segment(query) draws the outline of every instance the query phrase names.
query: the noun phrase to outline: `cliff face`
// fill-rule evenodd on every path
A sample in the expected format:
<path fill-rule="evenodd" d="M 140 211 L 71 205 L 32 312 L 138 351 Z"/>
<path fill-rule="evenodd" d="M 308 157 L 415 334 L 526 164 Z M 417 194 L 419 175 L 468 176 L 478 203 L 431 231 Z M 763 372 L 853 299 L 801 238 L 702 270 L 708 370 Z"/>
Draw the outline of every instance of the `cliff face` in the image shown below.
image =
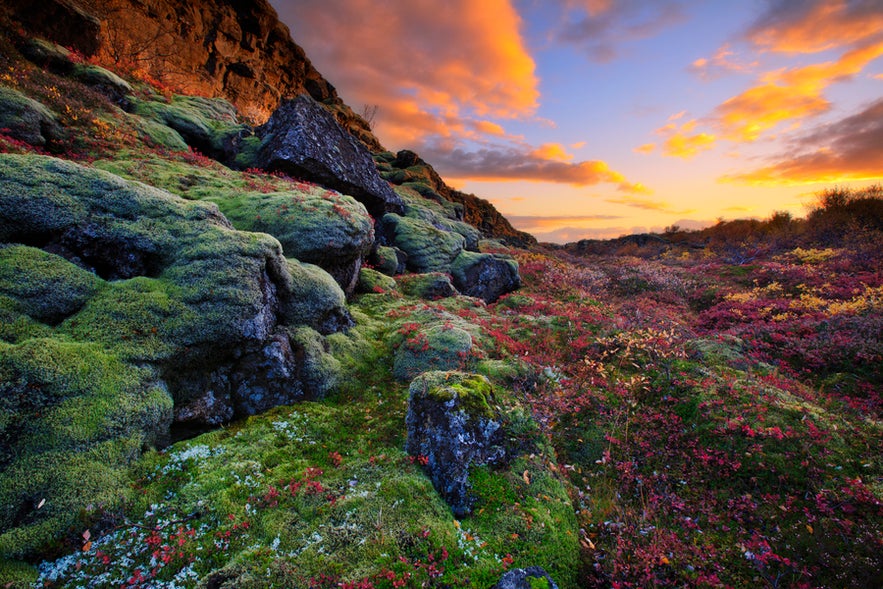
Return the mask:
<path fill-rule="evenodd" d="M 118 69 L 143 72 L 181 92 L 227 99 L 254 123 L 263 124 L 284 99 L 306 93 L 329 108 L 343 127 L 375 153 L 385 150 L 366 122 L 339 98 L 334 87 L 314 67 L 301 48 L 291 39 L 289 31 L 267 0 L 210 0 L 194 3 L 170 0 L 3 0 L 2 6 L 31 34 L 44 37 L 94 56 Z M 399 165 L 403 168 L 418 164 L 430 176 L 428 184 L 443 198 L 464 205 L 464 220 L 480 229 L 485 236 L 504 239 L 516 245 L 536 243 L 532 236 L 518 231 L 487 201 L 449 188 L 430 165 L 417 160 Z"/>
<path fill-rule="evenodd" d="M 218 0 L 211 2 L 182 2 L 174 0 L 50 0 L 43 2 L 11 0 L 8 4 L 19 22 L 36 34 L 40 34 L 89 54 L 97 54 L 104 61 L 146 71 L 163 82 L 188 92 L 229 99 L 248 117 L 259 123 L 264 122 L 283 98 L 307 93 L 318 101 L 339 102 L 335 89 L 313 66 L 302 49 L 292 41 L 288 28 L 279 21 L 275 11 L 266 0 Z"/>

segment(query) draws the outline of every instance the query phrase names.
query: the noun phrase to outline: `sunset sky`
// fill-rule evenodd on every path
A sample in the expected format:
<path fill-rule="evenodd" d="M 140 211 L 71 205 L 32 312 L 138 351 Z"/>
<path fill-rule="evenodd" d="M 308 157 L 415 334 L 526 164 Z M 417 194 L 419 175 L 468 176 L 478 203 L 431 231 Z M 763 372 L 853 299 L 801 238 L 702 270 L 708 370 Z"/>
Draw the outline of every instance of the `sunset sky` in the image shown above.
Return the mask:
<path fill-rule="evenodd" d="M 545 241 L 563 242 L 661 229 L 672 224 L 690 227 L 724 218 L 765 217 L 781 209 L 802 217 L 815 192 L 833 185 L 862 186 L 883 180 L 883 1 L 773 0 L 769 1 L 585 0 L 271 0 L 298 44 L 349 105 L 359 112 L 364 105 L 378 105 L 374 131 L 387 149 L 414 149 L 451 184 L 493 202 L 515 225 Z"/>

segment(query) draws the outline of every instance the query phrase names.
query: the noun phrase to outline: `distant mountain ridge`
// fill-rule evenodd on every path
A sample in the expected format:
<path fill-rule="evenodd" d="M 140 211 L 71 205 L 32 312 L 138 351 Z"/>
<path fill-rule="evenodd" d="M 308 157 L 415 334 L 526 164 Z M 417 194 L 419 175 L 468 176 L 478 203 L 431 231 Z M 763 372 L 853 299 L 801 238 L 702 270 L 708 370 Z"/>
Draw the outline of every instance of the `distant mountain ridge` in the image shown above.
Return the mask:
<path fill-rule="evenodd" d="M 267 0 L 210 0 L 194 3 L 171 0 L 48 0 L 36 3 L 29 0 L 3 0 L 7 11 L 33 35 L 43 36 L 89 56 L 96 55 L 105 61 L 143 70 L 173 88 L 189 93 L 227 99 L 254 123 L 264 123 L 284 99 L 307 93 L 334 113 L 339 123 L 377 155 L 386 150 L 373 134 L 368 123 L 343 102 L 333 85 L 313 66 L 303 49 L 291 38 L 290 31 Z M 502 239 L 518 246 L 537 243 L 533 236 L 517 230 L 486 200 L 450 188 L 429 164 L 410 152 L 404 152 L 413 156 L 414 164 L 425 168 L 434 191 L 445 199 L 464 206 L 464 220 L 480 229 L 485 236 Z"/>

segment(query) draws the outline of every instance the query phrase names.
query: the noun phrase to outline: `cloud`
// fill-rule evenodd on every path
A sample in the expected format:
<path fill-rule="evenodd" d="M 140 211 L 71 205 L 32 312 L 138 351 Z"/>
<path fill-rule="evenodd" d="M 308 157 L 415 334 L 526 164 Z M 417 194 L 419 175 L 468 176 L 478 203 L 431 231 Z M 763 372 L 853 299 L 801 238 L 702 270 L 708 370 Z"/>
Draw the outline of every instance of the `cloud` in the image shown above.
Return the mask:
<path fill-rule="evenodd" d="M 644 0 L 564 0 L 564 23 L 554 35 L 560 41 L 576 45 L 582 48 L 591 60 L 598 62 L 608 62 L 620 56 L 620 46 L 624 43 L 650 37 L 670 26 L 681 22 L 687 18 L 680 2 L 673 0 L 660 0 L 652 2 Z"/>
<path fill-rule="evenodd" d="M 643 184 L 630 182 L 623 174 L 611 169 L 606 162 L 597 160 L 574 162 L 549 159 L 542 149 L 533 149 L 522 147 L 485 148 L 470 152 L 459 148 L 450 150 L 427 145 L 423 155 L 446 177 L 483 181 L 511 181 L 520 180 L 558 183 L 579 186 L 590 186 L 604 183 L 615 184 L 618 190 L 628 193 L 646 193 L 650 191 Z"/>
<path fill-rule="evenodd" d="M 678 126 L 674 123 L 669 123 L 656 130 L 656 134 L 666 138 L 662 147 L 663 154 L 670 157 L 678 157 L 684 159 L 690 159 L 700 152 L 712 149 L 718 139 L 715 135 L 707 133 L 692 133 L 698 123 L 695 118 Z M 674 119 L 670 116 L 669 120 L 677 120 L 684 114 L 680 112 Z M 651 151 L 654 144 L 647 144 L 652 147 L 644 153 Z"/>
<path fill-rule="evenodd" d="M 830 103 L 823 95 L 824 90 L 832 83 L 849 79 L 862 71 L 867 64 L 883 54 L 883 42 L 848 51 L 837 60 L 796 68 L 773 71 L 762 76 L 761 83 L 726 101 L 716 108 L 714 113 L 715 123 L 730 140 L 751 142 L 757 140 L 761 134 L 786 121 L 803 119 L 821 114 L 830 109 Z"/>
<path fill-rule="evenodd" d="M 700 58 L 694 61 L 688 69 L 699 76 L 703 79 L 711 79 L 727 73 L 747 73 L 752 71 L 759 65 L 759 61 L 745 62 L 735 59 L 736 53 L 731 49 L 729 44 L 723 44 L 711 58 Z"/>
<path fill-rule="evenodd" d="M 530 232 L 560 228 L 564 225 L 573 228 L 583 228 L 590 227 L 595 223 L 602 221 L 608 221 L 621 219 L 625 217 L 614 215 L 593 215 L 571 216 L 536 216 L 514 215 L 507 215 L 506 217 L 514 227 Z"/>
<path fill-rule="evenodd" d="M 573 160 L 573 155 L 568 153 L 563 145 L 556 143 L 546 143 L 532 151 L 530 155 L 541 160 L 550 160 L 567 162 Z"/>
<path fill-rule="evenodd" d="M 303 46 L 320 71 L 335 73 L 332 81 L 349 104 L 376 104 L 378 108 L 375 130 L 384 142 L 404 146 L 427 134 L 451 136 L 479 132 L 499 135 L 500 129 L 481 123 L 486 118 L 509 119 L 535 115 L 540 95 L 534 61 L 528 52 L 521 36 L 521 20 L 510 0 L 452 0 L 442 3 L 432 0 L 413 0 L 395 3 L 394 9 L 382 10 L 372 0 L 271 0 L 283 20 L 289 25 L 296 41 Z"/>
<path fill-rule="evenodd" d="M 648 154 L 653 152 L 656 147 L 656 143 L 646 143 L 632 149 L 632 151 L 636 153 L 644 154 Z"/>
<path fill-rule="evenodd" d="M 745 38 L 758 47 L 770 51 L 789 53 L 813 53 L 846 46 L 854 46 L 879 38 L 883 32 L 883 5 L 877 0 L 773 0 L 765 13 L 761 14 L 745 34 Z"/>
<path fill-rule="evenodd" d="M 605 199 L 608 203 L 620 204 L 631 207 L 640 209 L 673 214 L 681 214 L 685 215 L 694 212 L 694 210 L 680 210 L 674 209 L 668 202 L 640 198 L 632 196 L 622 196 L 624 197 L 609 198 Z"/>
<path fill-rule="evenodd" d="M 790 185 L 883 179 L 883 98 L 871 104 L 858 113 L 830 124 L 821 126 L 791 141 L 789 153 L 773 161 L 768 165 L 750 172 L 723 176 L 721 181 L 765 185 Z"/>

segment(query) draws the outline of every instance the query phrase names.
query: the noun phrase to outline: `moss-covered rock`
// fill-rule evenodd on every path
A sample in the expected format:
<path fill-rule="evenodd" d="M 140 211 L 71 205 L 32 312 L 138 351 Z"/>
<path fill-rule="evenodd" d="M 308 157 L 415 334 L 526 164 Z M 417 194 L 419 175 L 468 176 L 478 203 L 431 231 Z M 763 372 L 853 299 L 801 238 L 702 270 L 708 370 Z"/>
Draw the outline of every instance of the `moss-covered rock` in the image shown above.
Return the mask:
<path fill-rule="evenodd" d="M 405 264 L 406 256 L 402 251 L 396 248 L 382 245 L 378 245 L 375 249 L 371 256 L 370 260 L 376 270 L 388 276 L 394 276 L 403 272 Z"/>
<path fill-rule="evenodd" d="M 490 384 L 484 377 L 457 372 L 427 372 L 414 379 L 410 386 L 408 410 L 406 421 L 408 433 L 407 450 L 413 456 L 423 457 L 429 475 L 435 487 L 458 517 L 470 514 L 476 498 L 470 493 L 469 472 L 471 467 L 497 463 L 505 457 L 501 436 L 501 426 L 489 404 L 492 393 Z"/>
<path fill-rule="evenodd" d="M 407 381 L 424 372 L 435 371 L 460 370 L 468 364 L 473 346 L 472 336 L 467 331 L 449 324 L 440 324 L 424 329 L 419 329 L 408 335 L 396 352 L 393 373 L 396 379 Z"/>
<path fill-rule="evenodd" d="M 496 301 L 499 297 L 520 287 L 521 283 L 517 262 L 512 258 L 506 255 L 481 253 L 464 251 L 453 261 L 451 268 L 454 284 L 460 292 L 466 295 L 480 298 L 489 303 Z"/>
<path fill-rule="evenodd" d="M 397 290 L 398 286 L 397 282 L 391 277 L 370 268 L 362 268 L 359 273 L 359 277 L 357 290 L 362 293 L 383 293 Z"/>
<path fill-rule="evenodd" d="M 391 213 L 384 216 L 382 220 L 383 233 L 391 243 L 406 253 L 408 257 L 406 263 L 409 270 L 419 273 L 437 271 L 444 272 L 449 271 L 451 264 L 463 249 L 466 241 L 462 235 L 438 228 L 423 220 L 409 217 L 404 217 Z"/>
<path fill-rule="evenodd" d="M 330 273 L 348 295 L 353 292 L 362 260 L 368 253 L 374 241 L 374 232 L 372 219 L 363 205 L 351 197 L 310 185 L 303 185 L 303 191 L 274 192 L 266 194 L 252 193 L 226 198 L 211 198 L 238 229 L 270 233 L 280 241 L 286 256 L 320 266 Z"/>
<path fill-rule="evenodd" d="M 40 67 L 44 67 L 53 71 L 61 73 L 68 73 L 73 69 L 74 65 L 70 51 L 64 47 L 46 40 L 37 38 L 30 38 L 20 48 L 21 53 L 29 60 Z"/>
<path fill-rule="evenodd" d="M 160 99 L 134 101 L 133 109 L 136 114 L 163 124 L 174 130 L 193 148 L 209 156 L 226 161 L 233 159 L 238 151 L 237 144 L 240 137 L 251 135 L 251 128 L 238 122 L 238 115 L 235 107 L 223 99 L 173 95 L 170 102 L 165 102 Z"/>
<path fill-rule="evenodd" d="M 75 313 L 99 290 L 103 281 L 95 275 L 75 265 L 61 257 L 32 247 L 16 245 L 4 246 L 0 245 L 0 293 L 16 301 L 17 308 L 23 313 L 34 319 L 45 323 L 54 324 Z"/>
<path fill-rule="evenodd" d="M 126 96 L 132 93 L 133 90 L 130 84 L 112 72 L 99 66 L 87 64 L 76 64 L 72 70 L 72 74 L 76 79 L 89 86 L 94 88 L 115 102 L 121 101 Z"/>
<path fill-rule="evenodd" d="M 307 325 L 324 334 L 336 332 L 352 326 L 352 319 L 346 308 L 346 299 L 344 293 L 333 277 L 320 267 L 288 258 L 288 267 L 291 278 L 290 294 L 283 303 L 282 314 L 287 323 L 297 325 Z"/>
<path fill-rule="evenodd" d="M 81 516 L 88 503 L 92 505 L 93 513 L 117 508 L 129 494 L 126 468 L 140 453 L 142 448 L 166 441 L 172 416 L 172 398 L 150 370 L 134 368 L 93 344 L 66 342 L 56 339 L 31 339 L 16 346 L 0 344 L 0 437 L 0 527 L 0 553 L 18 557 L 31 555 L 51 544 L 62 541 L 66 532 Z"/>
<path fill-rule="evenodd" d="M 399 279 L 400 288 L 404 294 L 428 300 L 434 300 L 442 298 L 454 296 L 457 292 L 452 283 L 450 277 L 446 274 L 439 272 L 429 272 L 431 273 L 402 275 Z"/>
<path fill-rule="evenodd" d="M 63 138 L 63 132 L 56 115 L 47 107 L 38 101 L 34 100 L 11 88 L 0 86 L 0 130 L 7 135 L 34 146 L 43 147 L 53 140 L 57 140 Z"/>

